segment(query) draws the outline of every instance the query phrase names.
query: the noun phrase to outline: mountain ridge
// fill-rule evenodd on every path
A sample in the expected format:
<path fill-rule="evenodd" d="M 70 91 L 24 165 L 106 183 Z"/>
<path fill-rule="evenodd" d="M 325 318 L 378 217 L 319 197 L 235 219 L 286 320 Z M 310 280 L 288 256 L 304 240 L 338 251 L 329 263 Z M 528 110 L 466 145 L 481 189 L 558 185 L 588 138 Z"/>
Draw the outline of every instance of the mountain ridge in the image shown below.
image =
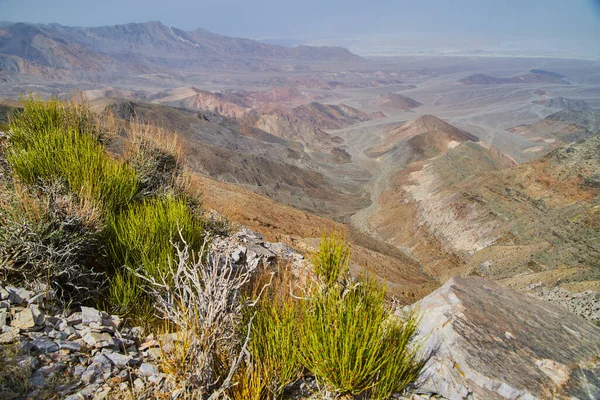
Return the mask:
<path fill-rule="evenodd" d="M 201 29 L 186 31 L 165 25 L 158 21 L 95 27 L 76 27 L 57 24 L 46 24 L 16 23 L 0 27 L 0 59 L 18 58 L 38 66 L 74 72 L 128 72 L 143 73 L 170 70 L 180 68 L 200 68 L 213 69 L 222 67 L 223 63 L 235 69 L 269 68 L 261 63 L 272 60 L 356 62 L 363 62 L 362 58 L 341 47 L 321 47 L 305 46 L 287 47 L 262 43 L 254 40 L 221 35 Z M 13 65 L 11 73 L 27 72 Z M 0 61 L 0 70 L 8 70 L 3 65 L 8 63 Z"/>

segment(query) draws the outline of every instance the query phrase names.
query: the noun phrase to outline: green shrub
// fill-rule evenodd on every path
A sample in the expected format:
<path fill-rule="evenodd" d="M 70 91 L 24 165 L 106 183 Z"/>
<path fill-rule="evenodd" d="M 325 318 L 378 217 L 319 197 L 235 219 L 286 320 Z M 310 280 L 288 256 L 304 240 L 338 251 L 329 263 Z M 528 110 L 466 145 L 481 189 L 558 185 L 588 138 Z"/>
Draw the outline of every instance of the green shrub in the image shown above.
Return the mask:
<path fill-rule="evenodd" d="M 185 241 L 193 251 L 200 251 L 204 242 L 203 221 L 192 214 L 184 201 L 171 195 L 143 201 L 130 207 L 122 212 L 109 218 L 107 232 L 108 250 L 109 256 L 117 268 L 126 267 L 125 274 L 130 274 L 132 269 L 149 278 L 159 279 L 161 273 L 165 271 L 175 259 L 175 244 Z M 113 299 L 122 309 L 129 309 L 132 301 L 136 299 L 139 284 L 144 283 L 139 279 L 123 276 L 124 279 L 113 279 L 111 293 L 119 289 L 115 285 L 121 288 L 128 288 L 134 292 L 129 294 L 124 293 Z M 127 286 L 122 284 L 128 282 Z"/>
<path fill-rule="evenodd" d="M 10 124 L 11 129 L 6 158 L 14 174 L 25 184 L 52 183 L 58 181 L 64 183 L 70 191 L 86 201 L 93 202 L 107 211 L 113 211 L 128 204 L 137 192 L 138 178 L 134 168 L 124 163 L 113 159 L 104 151 L 104 147 L 99 141 L 99 134 L 95 129 L 87 107 L 83 106 L 68 106 L 56 100 L 45 102 L 30 99 L 25 102 L 24 110 L 13 117 Z"/>
<path fill-rule="evenodd" d="M 249 347 L 254 365 L 254 369 L 261 372 L 263 381 L 265 385 L 265 392 L 270 394 L 274 397 L 279 397 L 282 393 L 285 386 L 294 381 L 300 376 L 302 369 L 299 359 L 298 332 L 298 318 L 297 305 L 293 302 L 277 305 L 270 299 L 261 301 L 253 321 L 251 339 Z"/>
<path fill-rule="evenodd" d="M 356 395 L 369 392 L 371 398 L 387 399 L 395 392 L 401 391 L 418 377 L 422 364 L 412 343 L 416 330 L 417 321 L 414 315 L 409 315 L 404 323 L 395 319 L 385 307 L 385 291 L 376 287 L 373 282 L 341 291 L 337 285 L 314 295 L 309 301 L 304 312 L 299 335 L 301 352 L 300 357 L 305 367 L 309 370 L 332 391 Z"/>
<path fill-rule="evenodd" d="M 329 235 L 323 232 L 318 251 L 313 255 L 312 260 L 315 272 L 322 282 L 328 286 L 335 284 L 340 278 L 344 277 L 348 270 L 350 259 L 350 248 L 347 243 L 344 236 L 340 233 L 336 233 Z"/>

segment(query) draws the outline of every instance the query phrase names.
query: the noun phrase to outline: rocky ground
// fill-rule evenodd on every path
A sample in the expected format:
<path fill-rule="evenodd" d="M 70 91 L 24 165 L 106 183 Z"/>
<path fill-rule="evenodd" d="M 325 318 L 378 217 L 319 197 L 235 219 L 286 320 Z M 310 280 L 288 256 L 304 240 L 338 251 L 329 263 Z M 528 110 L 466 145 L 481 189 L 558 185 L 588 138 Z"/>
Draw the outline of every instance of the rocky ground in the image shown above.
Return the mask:
<path fill-rule="evenodd" d="M 600 329 L 561 307 L 514 291 L 484 278 L 468 277 L 452 279 L 417 304 L 423 317 L 419 330 L 425 352 L 432 356 L 414 393 L 397 399 L 532 399 L 568 395 L 583 399 L 593 399 L 600 395 Z M 169 335 L 146 335 L 141 327 L 128 327 L 121 318 L 90 307 L 80 307 L 72 311 L 54 306 L 52 295 L 46 291 L 32 291 L 0 283 L 0 347 L 2 362 L 0 366 L 0 399 L 38 398 L 91 399 L 121 399 L 148 398 L 166 382 L 167 376 L 160 370 L 161 343 L 170 340 Z M 283 243 L 266 242 L 259 233 L 243 228 L 229 237 L 215 239 L 211 250 L 230 258 L 237 264 L 250 267 L 274 265 L 276 261 L 285 262 L 293 269 L 300 285 L 309 272 L 310 264 L 303 256 Z M 285 399 L 332 399 L 310 375 L 286 389 Z"/>
<path fill-rule="evenodd" d="M 0 283 L 0 352 L 3 362 L 0 366 L 0 399 L 26 398 L 31 399 L 50 398 L 79 399 L 138 398 L 161 385 L 166 375 L 159 370 L 160 344 L 169 339 L 145 335 L 142 327 L 127 327 L 122 319 L 90 307 L 81 307 L 71 312 L 55 306 L 52 295 L 45 290 L 33 291 Z M 303 256 L 281 243 L 267 243 L 260 234 L 242 228 L 236 234 L 214 241 L 212 251 L 230 258 L 238 265 L 256 266 L 260 264 L 271 265 L 278 259 L 285 260 L 300 274 L 308 266 Z M 306 385 L 297 387 L 297 395 L 305 392 L 311 387 L 310 382 Z"/>

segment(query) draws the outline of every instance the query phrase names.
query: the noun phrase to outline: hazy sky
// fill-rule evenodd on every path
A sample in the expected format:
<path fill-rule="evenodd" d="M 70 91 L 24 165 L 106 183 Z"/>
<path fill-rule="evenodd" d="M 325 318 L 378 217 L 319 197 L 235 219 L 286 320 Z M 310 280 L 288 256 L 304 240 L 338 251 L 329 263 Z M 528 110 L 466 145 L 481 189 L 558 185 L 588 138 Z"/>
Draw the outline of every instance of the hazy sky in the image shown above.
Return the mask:
<path fill-rule="evenodd" d="M 200 27 L 222 34 L 261 39 L 284 39 L 311 43 L 342 44 L 365 53 L 405 48 L 458 49 L 493 48 L 497 49 L 520 48 L 526 51 L 579 51 L 600 57 L 600 0 L 336 0 L 93 0 L 0 0 L 0 21 L 55 22 L 67 25 L 94 26 L 158 20 L 168 25 L 188 30 Z"/>

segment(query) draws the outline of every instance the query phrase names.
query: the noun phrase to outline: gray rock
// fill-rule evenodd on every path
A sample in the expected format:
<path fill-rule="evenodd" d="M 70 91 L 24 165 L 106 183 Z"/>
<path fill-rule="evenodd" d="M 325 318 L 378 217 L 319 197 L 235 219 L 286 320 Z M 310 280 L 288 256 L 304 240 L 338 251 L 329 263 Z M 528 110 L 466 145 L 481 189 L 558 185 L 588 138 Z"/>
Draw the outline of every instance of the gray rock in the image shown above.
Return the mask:
<path fill-rule="evenodd" d="M 118 330 L 123 322 L 121 318 L 115 315 L 111 315 L 102 319 L 102 325 L 107 328 L 109 328 L 113 331 Z"/>
<path fill-rule="evenodd" d="M 231 254 L 231 258 L 234 263 L 242 263 L 245 261 L 246 255 L 246 247 L 242 246 L 238 246 Z"/>
<path fill-rule="evenodd" d="M 7 320 L 8 314 L 6 310 L 0 310 L 0 328 L 2 328 L 7 325 Z"/>
<path fill-rule="evenodd" d="M 139 368 L 138 370 L 138 374 L 143 377 L 147 377 L 154 376 L 159 374 L 159 370 L 158 369 L 155 365 L 148 363 L 142 363 Z"/>
<path fill-rule="evenodd" d="M 138 378 L 134 380 L 133 384 L 135 389 L 140 390 L 144 389 L 145 385 L 143 381 L 140 379 Z"/>
<path fill-rule="evenodd" d="M 420 323 L 418 341 L 424 341 L 424 349 L 434 353 L 422 375 L 423 385 L 419 388 L 420 393 L 437 393 L 448 399 L 537 399 L 551 394 L 557 398 L 600 399 L 600 364 L 598 360 L 600 345 L 600 328 L 558 306 L 511 290 L 492 281 L 477 277 L 450 278 L 446 284 L 417 303 L 422 319 Z"/>
<path fill-rule="evenodd" d="M 0 286 L 0 300 L 7 300 L 9 297 L 9 293 L 4 287 Z"/>
<path fill-rule="evenodd" d="M 61 324 L 66 323 L 66 320 L 62 318 L 54 316 L 46 316 L 45 322 L 46 326 L 50 326 L 53 328 L 58 329 Z"/>
<path fill-rule="evenodd" d="M 45 297 L 46 297 L 44 293 L 40 293 L 36 295 L 27 300 L 28 304 L 32 304 L 41 305 L 45 299 Z"/>
<path fill-rule="evenodd" d="M 0 309 L 8 309 L 10 305 L 8 300 L 2 300 L 4 301 L 0 301 Z"/>
<path fill-rule="evenodd" d="M 65 398 L 67 400 L 77 400 L 88 399 L 100 388 L 100 384 L 96 383 L 92 383 L 94 384 L 86 384 L 86 387 L 84 388 L 80 391 L 76 393 Z"/>
<path fill-rule="evenodd" d="M 100 370 L 101 373 L 105 375 L 109 375 L 112 371 L 113 362 L 109 359 L 103 354 L 101 353 L 97 353 L 92 359 L 92 365 L 97 365 Z"/>
<path fill-rule="evenodd" d="M 263 247 L 259 245 L 253 244 L 248 244 L 246 254 L 247 263 L 251 263 L 254 259 L 259 258 L 263 260 L 263 262 L 270 262 L 274 261 L 276 257 L 274 253 Z"/>
<path fill-rule="evenodd" d="M 37 375 L 42 375 L 50 378 L 55 376 L 59 373 L 63 372 L 66 368 L 66 364 L 62 362 L 56 362 L 56 363 L 44 366 L 38 369 L 35 373 Z"/>
<path fill-rule="evenodd" d="M 36 351 L 44 353 L 48 353 L 55 352 L 59 350 L 59 345 L 57 344 L 53 341 L 46 339 L 36 339 L 32 341 L 33 349 L 35 351 Z"/>
<path fill-rule="evenodd" d="M 34 387 L 39 388 L 46 386 L 46 379 L 43 375 L 39 375 L 35 374 L 37 375 L 33 375 L 29 380 L 30 385 Z"/>
<path fill-rule="evenodd" d="M 93 308 L 87 307 L 83 307 L 82 305 L 81 310 L 81 319 L 83 324 L 87 324 L 94 323 L 99 324 L 97 325 L 102 326 L 102 313 L 99 311 Z"/>
<path fill-rule="evenodd" d="M 81 382 L 86 385 L 88 385 L 95 382 L 98 377 L 101 373 L 99 366 L 95 364 L 91 364 L 81 375 Z"/>
<path fill-rule="evenodd" d="M 81 345 L 75 342 L 63 340 L 58 340 L 57 343 L 60 349 L 65 349 L 73 352 L 77 352 L 81 351 Z"/>
<path fill-rule="evenodd" d="M 82 313 L 80 312 L 75 312 L 66 318 L 69 325 L 73 326 L 78 325 L 82 323 Z"/>
<path fill-rule="evenodd" d="M 76 365 L 73 370 L 73 375 L 77 377 L 81 377 L 86 370 L 86 367 L 82 365 Z"/>
<path fill-rule="evenodd" d="M 53 339 L 63 340 L 67 338 L 68 336 L 69 335 L 64 332 L 63 332 L 56 330 L 52 330 L 46 335 L 49 337 Z"/>
<path fill-rule="evenodd" d="M 82 334 L 82 339 L 90 346 L 97 348 L 101 348 L 110 347 L 116 348 L 117 345 L 114 339 L 110 334 L 106 333 L 94 332 L 89 331 L 83 335 Z"/>
<path fill-rule="evenodd" d="M 236 237 L 241 241 L 243 242 L 254 243 L 261 245 L 264 243 L 264 237 L 261 233 L 255 232 L 246 228 L 242 228 L 236 233 Z"/>
<path fill-rule="evenodd" d="M 32 356 L 26 355 L 28 356 L 21 356 L 17 357 L 16 361 L 18 366 L 25 369 L 29 369 L 30 371 L 34 370 L 38 367 L 40 363 L 38 359 Z"/>
<path fill-rule="evenodd" d="M 138 362 L 133 357 L 129 355 L 124 355 L 119 353 L 107 351 L 102 354 L 111 361 L 115 366 L 119 368 L 123 368 L 129 366 L 135 365 Z"/>
<path fill-rule="evenodd" d="M 112 388 L 107 386 L 102 388 L 94 394 L 93 399 L 94 400 L 102 400 L 107 398 L 112 389 Z"/>
<path fill-rule="evenodd" d="M 27 301 L 34 295 L 34 292 L 27 290 L 23 288 L 17 288 L 9 286 L 4 289 L 9 293 L 8 298 L 11 304 L 22 305 L 26 305 Z"/>

